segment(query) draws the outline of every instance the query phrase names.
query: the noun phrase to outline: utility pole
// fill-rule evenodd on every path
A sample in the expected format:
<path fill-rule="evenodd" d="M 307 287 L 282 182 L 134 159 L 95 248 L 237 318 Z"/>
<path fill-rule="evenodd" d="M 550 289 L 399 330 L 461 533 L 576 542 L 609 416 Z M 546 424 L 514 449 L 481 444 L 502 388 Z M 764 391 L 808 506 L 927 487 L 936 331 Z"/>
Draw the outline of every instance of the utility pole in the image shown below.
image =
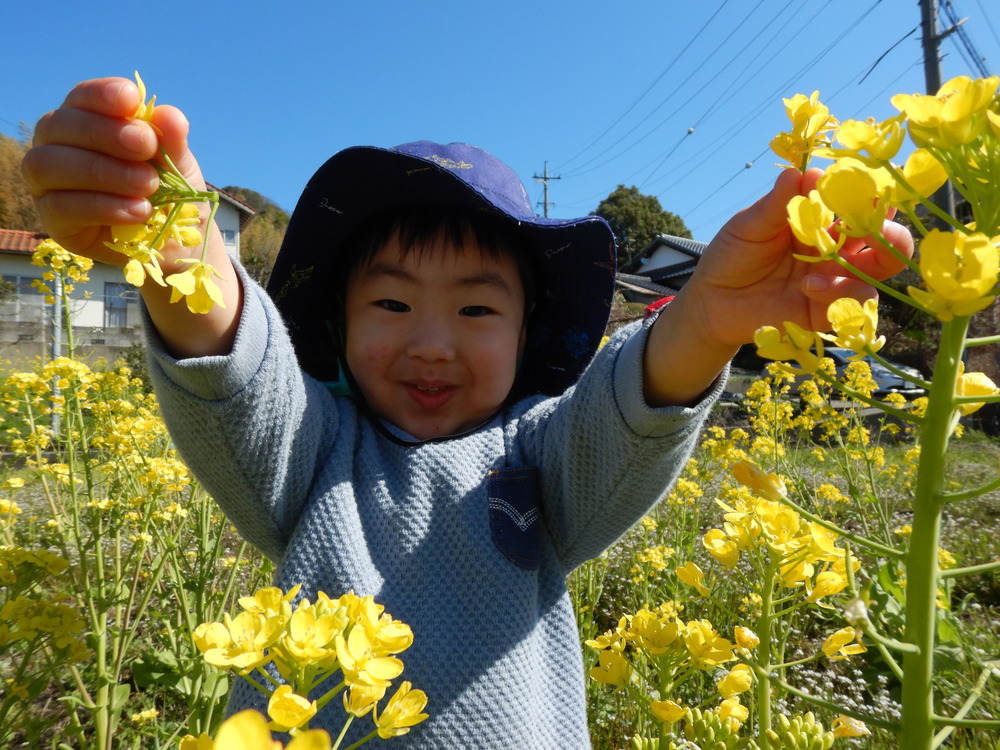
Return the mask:
<path fill-rule="evenodd" d="M 924 55 L 925 88 L 928 95 L 936 95 L 942 84 L 940 49 L 940 42 L 956 30 L 958 26 L 953 26 L 941 33 L 938 28 L 938 0 L 920 0 L 922 35 L 922 43 Z M 935 194 L 932 198 L 935 204 L 951 215 L 955 213 L 954 194 L 950 182 L 946 182 Z"/>
<path fill-rule="evenodd" d="M 543 199 L 542 203 L 543 207 L 543 216 L 548 219 L 549 213 L 548 186 L 548 181 L 562 178 L 559 176 L 553 176 L 548 174 L 547 161 L 545 161 L 543 173 L 542 175 L 534 174 L 535 181 L 543 183 Z"/>

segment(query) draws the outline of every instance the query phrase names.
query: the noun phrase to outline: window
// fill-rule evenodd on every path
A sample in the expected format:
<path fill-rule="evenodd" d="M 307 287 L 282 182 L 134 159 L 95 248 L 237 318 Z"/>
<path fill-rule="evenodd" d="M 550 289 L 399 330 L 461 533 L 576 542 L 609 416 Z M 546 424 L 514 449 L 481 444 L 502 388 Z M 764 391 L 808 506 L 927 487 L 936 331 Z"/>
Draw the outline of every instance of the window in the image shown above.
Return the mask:
<path fill-rule="evenodd" d="M 138 289 L 130 284 L 118 282 L 105 282 L 104 289 L 104 327 L 126 327 L 128 323 L 128 306 L 137 304 L 139 300 L 139 294 Z"/>
<path fill-rule="evenodd" d="M 31 284 L 35 281 L 42 281 L 41 277 L 35 276 L 27 276 L 12 274 L 6 274 L 2 276 L 3 281 L 13 284 L 14 292 L 19 295 L 39 295 L 43 293 L 37 287 Z"/>
<path fill-rule="evenodd" d="M 225 245 L 236 245 L 236 231 L 227 229 L 220 229 Z"/>

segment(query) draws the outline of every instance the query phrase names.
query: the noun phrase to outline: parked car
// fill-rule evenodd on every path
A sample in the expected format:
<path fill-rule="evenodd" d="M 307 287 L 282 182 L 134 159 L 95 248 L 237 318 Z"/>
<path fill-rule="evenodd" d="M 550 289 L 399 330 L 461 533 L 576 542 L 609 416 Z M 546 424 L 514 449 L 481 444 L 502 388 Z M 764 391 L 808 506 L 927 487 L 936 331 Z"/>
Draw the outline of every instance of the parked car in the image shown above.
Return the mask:
<path fill-rule="evenodd" d="M 909 380 L 897 374 L 871 357 L 867 355 L 859 359 L 868 363 L 871 369 L 872 377 L 878 386 L 872 395 L 876 398 L 882 399 L 891 393 L 898 393 L 909 399 L 925 395 L 926 391 Z M 838 379 L 843 379 L 854 352 L 850 349 L 835 347 L 824 347 L 823 353 L 824 357 L 832 359 L 835 364 Z M 886 360 L 901 372 L 914 378 L 922 379 L 921 373 L 915 368 Z M 804 377 L 797 377 L 792 389 L 793 394 L 797 394 L 798 390 L 797 385 Z M 763 369 L 762 374 L 767 375 L 767 370 Z"/>
<path fill-rule="evenodd" d="M 772 362 L 757 356 L 755 344 L 745 345 L 733 360 L 730 377 L 723 399 L 736 402 L 741 401 L 748 387 L 759 378 L 769 376 L 766 367 Z M 869 363 L 874 381 L 879 385 L 873 395 L 877 398 L 883 398 L 890 393 L 899 393 L 909 399 L 925 395 L 926 391 L 894 373 L 867 355 L 861 359 Z M 843 377 L 854 353 L 848 349 L 836 347 L 824 347 L 824 355 L 834 360 L 838 378 Z M 921 373 L 915 368 L 890 361 L 891 364 L 902 372 L 915 378 L 922 378 Z M 807 376 L 798 376 L 791 388 L 791 395 L 798 395 L 798 386 Z"/>

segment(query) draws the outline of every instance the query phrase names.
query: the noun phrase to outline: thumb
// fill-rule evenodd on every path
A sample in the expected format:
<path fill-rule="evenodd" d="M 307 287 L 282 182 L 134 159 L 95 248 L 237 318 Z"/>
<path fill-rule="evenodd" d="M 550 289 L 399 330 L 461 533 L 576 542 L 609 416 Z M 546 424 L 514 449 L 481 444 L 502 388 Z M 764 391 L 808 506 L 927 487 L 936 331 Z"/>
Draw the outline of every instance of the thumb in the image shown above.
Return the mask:
<path fill-rule="evenodd" d="M 776 179 L 772 189 L 748 208 L 737 213 L 722 229 L 736 238 L 748 242 L 763 242 L 773 239 L 781 233 L 789 232 L 787 206 L 792 197 L 806 193 L 806 186 L 815 184 L 816 175 L 808 173 L 804 175 L 795 169 L 783 169 Z"/>
<path fill-rule="evenodd" d="M 189 122 L 181 110 L 169 105 L 162 105 L 155 108 L 151 122 L 158 131 L 160 145 L 180 172 L 197 190 L 205 190 L 205 182 L 197 161 L 188 146 Z"/>

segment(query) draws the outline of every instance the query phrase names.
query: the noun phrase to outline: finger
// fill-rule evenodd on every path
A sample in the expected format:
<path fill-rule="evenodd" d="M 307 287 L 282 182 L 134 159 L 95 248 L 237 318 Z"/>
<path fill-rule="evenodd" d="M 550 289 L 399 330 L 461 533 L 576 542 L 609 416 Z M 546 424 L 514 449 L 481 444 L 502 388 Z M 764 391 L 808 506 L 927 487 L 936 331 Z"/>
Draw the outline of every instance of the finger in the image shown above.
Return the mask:
<path fill-rule="evenodd" d="M 839 276 L 817 273 L 811 273 L 802 278 L 801 287 L 804 295 L 814 302 L 827 306 L 838 299 L 846 297 L 853 298 L 863 303 L 866 299 L 878 299 L 878 292 L 872 286 L 855 277 L 847 276 Z"/>
<path fill-rule="evenodd" d="M 61 109 L 80 109 L 108 116 L 125 118 L 133 115 L 141 102 L 136 84 L 126 78 L 115 77 L 88 80 L 77 84 L 68 94 L 62 105 Z"/>
<path fill-rule="evenodd" d="M 890 277 L 901 271 L 906 265 L 902 258 L 911 258 L 914 250 L 912 234 L 906 228 L 895 222 L 887 221 L 883 223 L 882 234 L 896 252 L 885 247 L 877 237 L 870 236 L 847 243 L 841 255 L 860 271 L 875 279 L 880 281 Z"/>
<path fill-rule="evenodd" d="M 153 116 L 152 123 L 160 133 L 159 140 L 161 146 L 166 152 L 177 168 L 197 189 L 205 189 L 205 183 L 198 163 L 188 146 L 189 122 L 180 110 L 173 106 L 165 105 L 156 108 Z"/>
<path fill-rule="evenodd" d="M 36 206 L 43 224 L 52 238 L 68 250 L 94 257 L 94 251 L 103 248 L 100 226 L 134 224 L 147 220 L 151 212 L 151 207 L 148 201 L 142 198 L 129 198 L 91 191 L 51 191 L 36 201 Z"/>
<path fill-rule="evenodd" d="M 59 145 L 70 146 L 108 154 L 119 158 L 143 161 L 150 159 L 155 155 L 158 143 L 156 133 L 147 121 L 131 120 L 99 114 L 80 109 L 59 109 L 44 115 L 36 125 L 33 146 Z"/>
<path fill-rule="evenodd" d="M 736 239 L 748 242 L 763 242 L 772 240 L 780 234 L 792 235 L 788 225 L 787 206 L 792 197 L 801 193 L 803 175 L 796 170 L 786 168 L 778 176 L 771 190 L 750 207 L 738 213 L 725 224 L 720 233 L 727 233 Z"/>
<path fill-rule="evenodd" d="M 62 145 L 48 145 L 32 148 L 22 160 L 22 174 L 32 196 L 39 199 L 51 191 L 94 191 L 127 197 L 144 198 L 155 191 L 160 181 L 154 167 L 145 161 L 133 161 L 120 159 L 90 150 Z"/>

